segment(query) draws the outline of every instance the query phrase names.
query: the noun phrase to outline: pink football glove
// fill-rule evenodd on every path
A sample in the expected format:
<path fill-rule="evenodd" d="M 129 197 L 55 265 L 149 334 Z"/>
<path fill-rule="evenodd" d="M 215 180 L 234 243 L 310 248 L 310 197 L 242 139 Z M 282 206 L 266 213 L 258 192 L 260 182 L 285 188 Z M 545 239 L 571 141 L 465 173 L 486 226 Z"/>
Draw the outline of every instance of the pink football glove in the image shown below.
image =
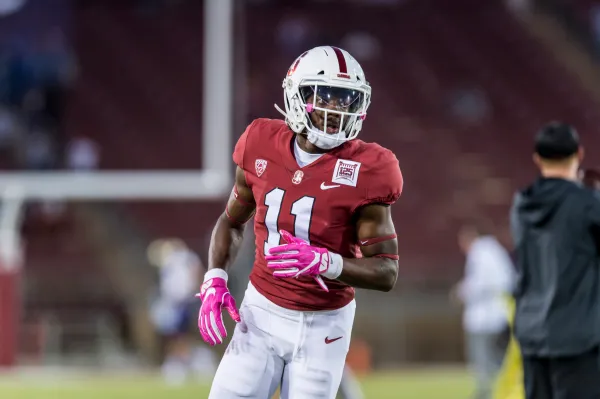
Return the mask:
<path fill-rule="evenodd" d="M 333 253 L 323 248 L 313 246 L 301 239 L 295 237 L 286 231 L 282 230 L 279 232 L 287 244 L 277 246 L 270 249 L 269 254 L 265 257 L 268 267 L 274 270 L 273 275 L 280 278 L 296 278 L 300 276 L 304 276 L 313 277 L 323 290 L 330 291 L 321 276 L 333 279 L 337 278 L 341 274 L 343 263 L 341 256 Z"/>
<path fill-rule="evenodd" d="M 233 320 L 237 322 L 242 321 L 237 309 L 235 300 L 230 293 L 227 287 L 227 273 L 221 269 L 211 269 L 205 274 L 205 278 L 199 294 L 196 294 L 202 301 L 198 319 L 198 327 L 203 340 L 212 346 L 222 343 L 227 334 L 222 317 L 222 308 L 226 309 Z"/>

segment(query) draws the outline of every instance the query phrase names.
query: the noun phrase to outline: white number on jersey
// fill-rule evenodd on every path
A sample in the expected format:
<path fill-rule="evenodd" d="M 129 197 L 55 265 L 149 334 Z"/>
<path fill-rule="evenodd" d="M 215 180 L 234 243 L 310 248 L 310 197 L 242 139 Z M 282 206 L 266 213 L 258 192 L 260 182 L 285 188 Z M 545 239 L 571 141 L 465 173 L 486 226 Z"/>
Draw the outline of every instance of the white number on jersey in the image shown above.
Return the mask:
<path fill-rule="evenodd" d="M 265 203 L 267 210 L 264 222 L 267 228 L 268 235 L 264 245 L 264 253 L 268 255 L 268 250 L 272 247 L 279 245 L 281 236 L 279 232 L 278 222 L 285 193 L 285 191 L 279 188 L 276 188 L 265 195 Z M 293 235 L 306 241 L 309 242 L 309 233 L 315 199 L 314 197 L 304 196 L 292 203 L 291 213 L 295 218 Z"/>

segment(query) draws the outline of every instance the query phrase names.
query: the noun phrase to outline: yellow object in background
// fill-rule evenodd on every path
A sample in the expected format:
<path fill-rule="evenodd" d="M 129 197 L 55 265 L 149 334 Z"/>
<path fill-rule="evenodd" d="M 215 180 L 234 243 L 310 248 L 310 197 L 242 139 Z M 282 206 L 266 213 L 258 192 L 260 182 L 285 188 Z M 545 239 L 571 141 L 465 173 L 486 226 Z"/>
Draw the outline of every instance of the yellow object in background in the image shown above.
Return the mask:
<path fill-rule="evenodd" d="M 519 345 L 511 332 L 511 337 L 500 373 L 494 389 L 494 399 L 525 399 L 523 381 L 523 368 Z M 512 328 L 514 320 L 515 308 L 515 304 L 514 299 L 508 298 L 509 308 L 509 322 Z"/>

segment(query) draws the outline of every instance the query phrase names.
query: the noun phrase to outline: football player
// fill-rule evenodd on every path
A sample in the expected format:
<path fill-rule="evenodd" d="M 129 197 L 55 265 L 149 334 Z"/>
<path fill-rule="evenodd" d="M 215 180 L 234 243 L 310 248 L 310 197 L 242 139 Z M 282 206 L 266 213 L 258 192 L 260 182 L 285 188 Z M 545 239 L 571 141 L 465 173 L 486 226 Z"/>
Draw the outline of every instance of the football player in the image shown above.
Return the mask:
<path fill-rule="evenodd" d="M 398 272 L 398 247 L 390 206 L 401 196 L 403 180 L 398 161 L 392 152 L 376 144 L 357 140 L 371 102 L 371 89 L 359 64 L 348 52 L 335 47 L 322 46 L 307 51 L 294 61 L 283 81 L 285 110 L 278 109 L 286 120 L 256 119 L 249 125 L 236 144 L 233 157 L 237 167 L 234 186 L 224 212 L 219 218 L 213 231 L 209 252 L 209 266 L 199 296 L 202 301 L 199 317 L 199 330 L 204 340 L 211 345 L 223 343 L 226 333 L 220 311 L 225 308 L 237 323 L 233 336 L 216 373 L 209 398 L 216 399 L 250 398 L 269 399 L 280 385 L 281 398 L 334 398 L 339 387 L 349 346 L 355 310 L 355 287 L 388 292 L 394 287 Z M 241 243 L 244 224 L 253 217 L 256 240 L 255 261 L 244 300 L 239 311 L 227 287 L 228 270 Z"/>

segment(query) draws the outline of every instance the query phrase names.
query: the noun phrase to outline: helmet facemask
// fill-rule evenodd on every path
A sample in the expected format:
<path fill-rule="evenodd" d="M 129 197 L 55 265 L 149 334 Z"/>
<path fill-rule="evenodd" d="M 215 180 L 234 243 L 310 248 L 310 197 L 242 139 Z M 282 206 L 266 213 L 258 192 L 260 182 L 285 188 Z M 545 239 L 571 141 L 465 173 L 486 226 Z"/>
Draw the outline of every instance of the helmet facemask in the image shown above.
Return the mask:
<path fill-rule="evenodd" d="M 321 148 L 327 149 L 336 147 L 344 142 L 356 138 L 360 129 L 355 128 L 358 123 L 362 123 L 366 113 L 365 93 L 359 90 L 341 87 L 315 84 L 310 86 L 301 86 L 299 90 L 307 116 L 306 132 L 311 142 Z"/>
<path fill-rule="evenodd" d="M 354 85 L 334 85 L 319 81 L 301 82 L 292 97 L 285 96 L 285 111 L 286 120 L 294 132 L 307 135 L 309 142 L 322 149 L 328 150 L 337 147 L 345 142 L 356 138 L 362 127 L 362 123 L 366 116 L 367 109 L 370 104 L 371 95 L 369 86 L 365 84 L 358 87 Z"/>

